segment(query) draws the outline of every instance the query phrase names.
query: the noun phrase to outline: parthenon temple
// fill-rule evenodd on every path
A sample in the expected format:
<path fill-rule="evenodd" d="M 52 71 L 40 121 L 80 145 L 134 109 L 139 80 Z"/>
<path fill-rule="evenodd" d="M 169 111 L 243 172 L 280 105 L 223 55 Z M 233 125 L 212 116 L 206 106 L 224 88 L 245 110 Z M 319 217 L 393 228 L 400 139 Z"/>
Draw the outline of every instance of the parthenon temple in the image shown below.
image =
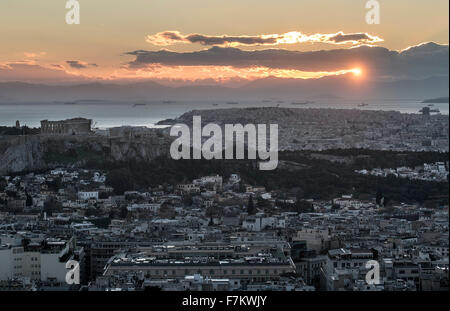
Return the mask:
<path fill-rule="evenodd" d="M 54 121 L 42 120 L 41 123 L 41 134 L 59 134 L 74 135 L 78 134 L 89 133 L 91 129 L 92 120 L 83 118 L 74 118 L 70 119 L 58 121 Z"/>

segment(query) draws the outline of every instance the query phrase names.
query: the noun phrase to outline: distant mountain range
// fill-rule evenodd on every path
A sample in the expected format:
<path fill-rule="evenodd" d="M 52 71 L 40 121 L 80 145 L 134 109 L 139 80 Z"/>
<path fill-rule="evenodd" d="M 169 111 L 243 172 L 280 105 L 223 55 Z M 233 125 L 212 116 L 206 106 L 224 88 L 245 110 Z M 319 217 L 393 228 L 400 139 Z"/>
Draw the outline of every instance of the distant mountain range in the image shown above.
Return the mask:
<path fill-rule="evenodd" d="M 438 103 L 449 103 L 449 97 L 442 97 L 438 98 L 429 99 L 422 101 L 422 103 L 433 103 L 431 104 Z"/>
<path fill-rule="evenodd" d="M 286 100 L 303 99 L 311 100 L 320 99 L 359 99 L 363 100 L 372 99 L 381 99 L 385 100 L 394 99 L 424 100 L 428 98 L 443 97 L 449 97 L 449 77 L 433 77 L 421 80 L 403 80 L 388 82 L 378 82 L 358 81 L 351 74 L 317 79 L 289 79 L 270 77 L 253 81 L 241 87 L 235 88 L 220 86 L 196 86 L 168 87 L 152 81 L 125 84 L 103 83 L 92 83 L 60 86 L 56 85 L 34 84 L 15 82 L 0 83 L 0 102 L 37 102 L 60 101 L 66 102 L 84 100 L 109 100 L 124 101 L 147 100 L 261 100 L 269 98 L 278 98 Z"/>

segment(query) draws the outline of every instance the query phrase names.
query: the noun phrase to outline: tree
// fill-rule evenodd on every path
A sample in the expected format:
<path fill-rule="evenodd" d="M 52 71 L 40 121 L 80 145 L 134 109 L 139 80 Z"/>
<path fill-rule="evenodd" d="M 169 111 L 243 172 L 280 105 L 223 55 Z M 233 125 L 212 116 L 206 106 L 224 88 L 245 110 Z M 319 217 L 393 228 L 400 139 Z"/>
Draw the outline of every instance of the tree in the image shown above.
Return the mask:
<path fill-rule="evenodd" d="M 314 212 L 314 209 L 313 204 L 312 204 L 309 202 L 304 200 L 300 200 L 295 203 L 295 208 L 296 212 L 303 213 L 309 213 Z"/>
<path fill-rule="evenodd" d="M 340 205 L 336 203 L 332 203 L 332 210 L 335 211 L 340 209 L 342 207 Z"/>
<path fill-rule="evenodd" d="M 99 213 L 98 212 L 95 208 L 91 207 L 90 207 L 86 210 L 85 215 L 87 217 L 94 216 L 98 216 Z"/>
<path fill-rule="evenodd" d="M 111 194 L 112 193 L 106 192 L 100 192 L 99 195 L 99 199 L 108 199 Z"/>
<path fill-rule="evenodd" d="M 26 206 L 28 207 L 33 205 L 33 201 L 32 197 L 27 193 L 29 192 L 26 192 Z"/>
<path fill-rule="evenodd" d="M 380 189 L 378 189 L 376 195 L 376 203 L 377 205 L 381 205 L 383 197 L 382 192 L 381 193 Z"/>
<path fill-rule="evenodd" d="M 3 192 L 7 185 L 6 180 L 4 178 L 0 178 L 0 192 Z"/>
<path fill-rule="evenodd" d="M 120 169 L 116 169 L 111 171 L 107 176 L 105 184 L 112 187 L 114 189 L 114 193 L 118 195 L 121 195 L 126 191 L 134 190 L 134 186 L 133 177 L 131 173 L 128 169 L 122 168 Z"/>
<path fill-rule="evenodd" d="M 126 206 L 122 206 L 120 212 L 120 218 L 122 219 L 126 219 L 128 214 L 128 210 Z"/>
<path fill-rule="evenodd" d="M 60 177 L 58 177 L 50 181 L 47 181 L 46 183 L 49 189 L 50 189 L 56 192 L 58 189 L 62 188 L 62 181 Z"/>
<path fill-rule="evenodd" d="M 182 201 L 183 199 L 183 204 L 186 206 L 192 206 L 193 202 L 192 196 L 189 194 L 185 194 L 184 196 L 183 194 Z"/>
<path fill-rule="evenodd" d="M 248 202 L 247 209 L 247 213 L 250 215 L 252 215 L 256 213 L 256 210 L 255 209 L 252 195 L 250 195 Z"/>
<path fill-rule="evenodd" d="M 241 194 L 242 193 L 246 192 L 246 188 L 242 181 L 239 183 L 238 190 Z"/>
<path fill-rule="evenodd" d="M 44 202 L 44 212 L 46 212 L 48 216 L 52 216 L 52 213 L 62 208 L 61 203 L 57 201 L 54 197 L 50 197 L 47 201 Z"/>
<path fill-rule="evenodd" d="M 256 208 L 262 209 L 270 207 L 270 203 L 267 199 L 259 198 L 256 205 L 258 207 Z"/>
<path fill-rule="evenodd" d="M 30 244 L 31 240 L 28 238 L 23 238 L 21 242 L 22 246 L 25 248 Z"/>

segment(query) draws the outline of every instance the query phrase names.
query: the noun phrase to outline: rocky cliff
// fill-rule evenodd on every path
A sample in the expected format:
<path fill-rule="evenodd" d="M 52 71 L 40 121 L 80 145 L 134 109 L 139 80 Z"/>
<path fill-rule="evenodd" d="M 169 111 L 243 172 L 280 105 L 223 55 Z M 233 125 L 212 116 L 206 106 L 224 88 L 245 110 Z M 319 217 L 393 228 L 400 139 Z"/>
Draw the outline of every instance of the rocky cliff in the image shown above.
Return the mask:
<path fill-rule="evenodd" d="M 0 136 L 0 175 L 15 173 L 48 169 L 60 166 L 81 166 L 89 161 L 104 162 L 125 161 L 130 160 L 147 161 L 159 156 L 163 156 L 168 154 L 170 145 L 170 139 L 165 136 L 121 137 L 111 137 L 95 135 L 90 135 L 71 136 L 47 135 L 9 136 Z"/>

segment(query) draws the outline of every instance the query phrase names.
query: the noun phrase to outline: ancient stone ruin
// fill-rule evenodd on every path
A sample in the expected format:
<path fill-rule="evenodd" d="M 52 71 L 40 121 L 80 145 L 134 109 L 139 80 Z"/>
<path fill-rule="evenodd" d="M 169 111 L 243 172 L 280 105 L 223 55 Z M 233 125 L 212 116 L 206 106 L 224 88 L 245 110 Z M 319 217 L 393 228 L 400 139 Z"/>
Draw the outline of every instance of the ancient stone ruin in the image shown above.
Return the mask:
<path fill-rule="evenodd" d="M 74 118 L 70 119 L 58 121 L 54 121 L 42 120 L 41 123 L 41 134 L 57 134 L 74 135 L 87 133 L 91 132 L 91 128 L 92 120 L 83 118 Z"/>

